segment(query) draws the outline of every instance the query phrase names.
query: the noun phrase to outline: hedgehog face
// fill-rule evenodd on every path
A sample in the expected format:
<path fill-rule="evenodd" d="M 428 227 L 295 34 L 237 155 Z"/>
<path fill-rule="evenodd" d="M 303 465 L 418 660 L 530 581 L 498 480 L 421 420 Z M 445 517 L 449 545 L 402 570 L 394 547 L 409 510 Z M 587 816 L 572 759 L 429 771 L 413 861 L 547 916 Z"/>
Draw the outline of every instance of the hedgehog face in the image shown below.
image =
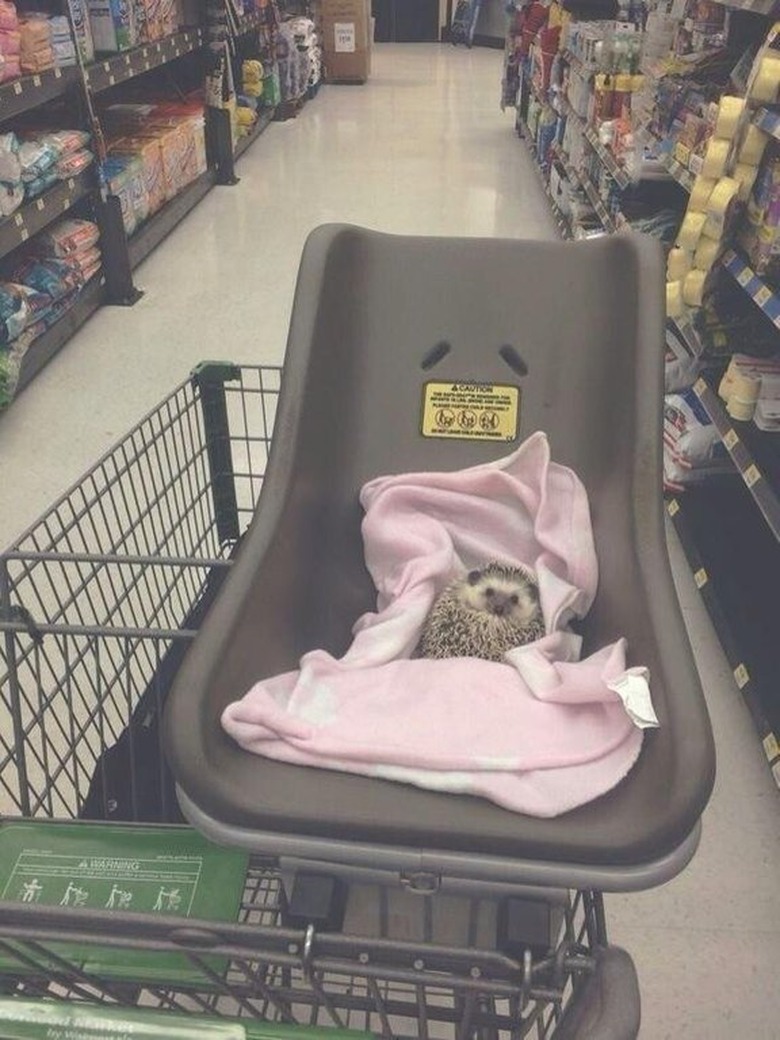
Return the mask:
<path fill-rule="evenodd" d="M 471 571 L 462 584 L 460 596 L 463 604 L 473 610 L 491 615 L 497 619 L 503 619 L 515 625 L 524 625 L 537 616 L 540 610 L 538 592 L 535 584 L 523 573 L 514 569 L 489 566 L 480 570 Z"/>

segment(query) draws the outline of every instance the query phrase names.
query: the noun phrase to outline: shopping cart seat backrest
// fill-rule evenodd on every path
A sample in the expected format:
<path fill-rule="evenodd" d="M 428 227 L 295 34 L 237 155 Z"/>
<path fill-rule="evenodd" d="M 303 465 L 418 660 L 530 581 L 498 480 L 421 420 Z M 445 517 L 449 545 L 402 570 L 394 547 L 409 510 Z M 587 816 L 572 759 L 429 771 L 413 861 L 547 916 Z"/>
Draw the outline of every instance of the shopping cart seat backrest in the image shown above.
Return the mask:
<path fill-rule="evenodd" d="M 714 764 L 708 719 L 671 579 L 664 540 L 661 471 L 664 264 L 658 243 L 632 234 L 576 243 L 393 236 L 335 224 L 314 230 L 305 247 L 296 289 L 276 429 L 260 505 L 229 580 L 186 661 L 167 710 L 168 753 L 182 791 L 210 817 L 241 826 L 373 841 L 431 842 L 461 849 L 478 840 L 485 851 L 590 861 L 634 863 L 669 851 L 690 833 L 710 793 Z M 587 487 L 600 566 L 599 595 L 583 627 L 587 648 L 626 634 L 632 662 L 648 665 L 661 729 L 649 736 L 633 773 L 612 794 L 557 821 L 527 819 L 483 803 L 340 774 L 283 766 L 239 751 L 219 728 L 219 712 L 258 679 L 295 667 L 301 654 L 318 646 L 338 655 L 348 647 L 355 618 L 375 606 L 375 593 L 363 562 L 358 494 L 363 482 L 380 474 L 455 469 L 500 457 L 536 429 L 548 433 L 554 460 L 573 468 Z M 421 436 L 423 388 L 428 381 L 516 386 L 521 391 L 517 441 L 465 440 Z"/>

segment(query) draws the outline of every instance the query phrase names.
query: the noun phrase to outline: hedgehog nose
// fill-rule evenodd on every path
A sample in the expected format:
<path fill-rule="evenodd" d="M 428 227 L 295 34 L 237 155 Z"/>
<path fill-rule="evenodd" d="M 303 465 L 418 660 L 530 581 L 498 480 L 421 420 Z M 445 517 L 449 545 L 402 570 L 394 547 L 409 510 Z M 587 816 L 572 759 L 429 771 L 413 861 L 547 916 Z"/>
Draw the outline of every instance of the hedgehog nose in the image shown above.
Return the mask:
<path fill-rule="evenodd" d="M 501 603 L 496 603 L 494 606 L 494 613 L 498 616 L 503 616 L 505 609 L 505 604 Z"/>

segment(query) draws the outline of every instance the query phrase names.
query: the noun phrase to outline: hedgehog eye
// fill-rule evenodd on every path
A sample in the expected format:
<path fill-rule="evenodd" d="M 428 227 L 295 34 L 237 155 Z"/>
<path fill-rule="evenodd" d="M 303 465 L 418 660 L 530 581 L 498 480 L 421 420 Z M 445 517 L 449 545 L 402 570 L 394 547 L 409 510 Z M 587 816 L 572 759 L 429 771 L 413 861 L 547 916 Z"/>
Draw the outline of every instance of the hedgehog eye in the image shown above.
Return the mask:
<path fill-rule="evenodd" d="M 519 601 L 519 598 L 517 594 L 511 594 L 509 598 L 511 603 L 514 605 L 517 605 Z"/>
<path fill-rule="evenodd" d="M 494 589 L 491 587 L 487 587 L 485 590 L 485 596 L 488 598 L 492 598 L 494 595 Z"/>
<path fill-rule="evenodd" d="M 481 572 L 478 570 L 473 570 L 468 573 L 467 578 L 470 585 L 474 585 L 478 583 L 481 577 Z"/>

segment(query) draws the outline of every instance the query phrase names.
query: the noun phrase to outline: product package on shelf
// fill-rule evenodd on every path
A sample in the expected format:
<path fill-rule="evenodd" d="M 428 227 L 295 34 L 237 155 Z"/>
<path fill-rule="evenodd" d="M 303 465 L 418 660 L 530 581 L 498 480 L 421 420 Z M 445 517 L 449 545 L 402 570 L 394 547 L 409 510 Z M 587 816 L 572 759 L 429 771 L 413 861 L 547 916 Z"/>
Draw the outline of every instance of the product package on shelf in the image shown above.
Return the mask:
<path fill-rule="evenodd" d="M 131 235 L 142 223 L 205 171 L 207 167 L 203 101 L 196 99 L 115 105 L 105 109 L 102 117 L 107 140 L 108 158 L 103 170 L 111 192 L 119 197 L 126 232 Z"/>
<path fill-rule="evenodd" d="M 19 133 L 10 132 L 0 135 L 0 215 L 9 216 L 27 199 L 35 198 L 58 181 L 74 176 L 88 167 L 93 162 L 93 155 L 88 149 L 90 138 L 88 132 L 77 130 L 63 130 L 53 131 L 20 129 Z"/>
<path fill-rule="evenodd" d="M 728 414 L 734 419 L 740 421 L 753 420 L 758 427 L 766 432 L 780 432 L 780 357 L 762 359 L 741 354 L 733 356 L 718 388 L 718 394 L 725 403 Z"/>
<path fill-rule="evenodd" d="M 44 15 L 24 15 L 20 20 L 20 63 L 22 72 L 26 74 L 35 74 L 54 68 L 56 64 L 53 43 L 52 27 L 50 19 Z"/>
<path fill-rule="evenodd" d="M 92 221 L 69 218 L 56 224 L 32 241 L 24 256 L 14 260 L 0 281 L 0 408 L 7 404 L 13 396 L 24 355 L 36 338 L 48 329 L 74 304 L 85 285 L 100 272 L 101 260 L 98 226 Z"/>
<path fill-rule="evenodd" d="M 75 42 L 83 62 L 89 64 L 94 60 L 95 52 L 87 0 L 68 0 L 68 5 L 75 33 Z"/>
<path fill-rule="evenodd" d="M 92 36 L 96 53 L 115 53 L 129 49 L 137 45 L 137 40 L 134 3 L 124 0 L 87 0 Z"/>
<path fill-rule="evenodd" d="M 0 0 L 0 81 L 16 79 L 21 75 L 20 55 L 21 51 L 21 34 L 19 28 L 18 14 L 15 5 L 7 0 Z"/>
<path fill-rule="evenodd" d="M 663 457 L 664 481 L 668 489 L 680 490 L 687 485 L 734 472 L 734 466 L 716 429 L 693 390 L 685 390 L 680 393 L 666 395 L 664 407 L 664 453 Z"/>

